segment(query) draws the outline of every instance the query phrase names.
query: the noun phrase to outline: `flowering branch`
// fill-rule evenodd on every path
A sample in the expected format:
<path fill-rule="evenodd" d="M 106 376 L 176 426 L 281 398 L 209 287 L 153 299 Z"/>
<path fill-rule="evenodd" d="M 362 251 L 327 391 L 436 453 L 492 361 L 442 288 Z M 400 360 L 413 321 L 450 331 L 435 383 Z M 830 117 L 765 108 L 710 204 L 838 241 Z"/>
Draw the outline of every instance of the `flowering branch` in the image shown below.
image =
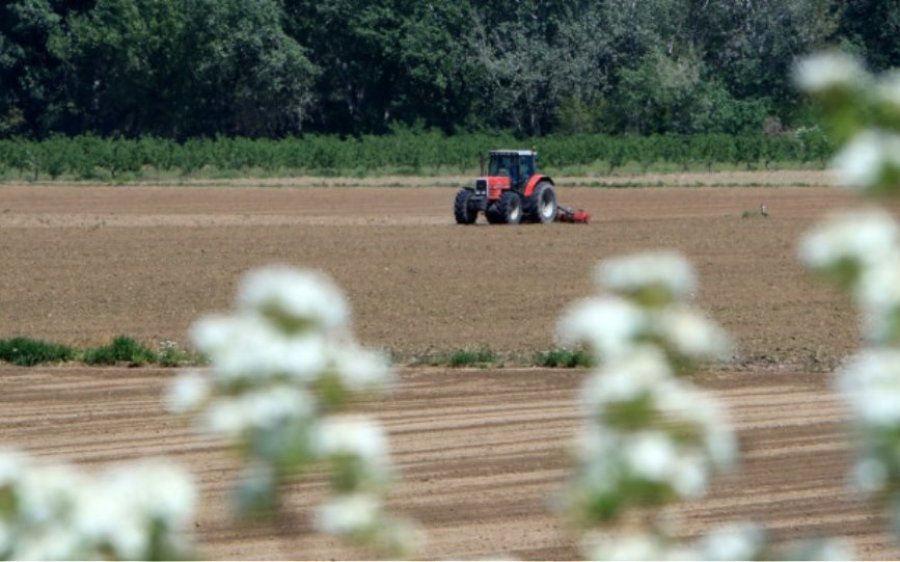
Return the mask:
<path fill-rule="evenodd" d="M 650 252 L 606 260 L 597 266 L 594 276 L 601 294 L 570 305 L 558 324 L 558 335 L 567 344 L 584 344 L 596 355 L 597 366 L 582 385 L 580 401 L 584 419 L 577 441 L 575 473 L 563 495 L 562 503 L 583 526 L 602 525 L 606 531 L 587 534 L 583 543 L 586 556 L 596 560 L 679 560 L 848 559 L 851 553 L 841 541 L 808 541 L 772 548 L 765 531 L 753 523 L 735 523 L 712 531 L 693 546 L 674 541 L 669 523 L 657 515 L 659 508 L 673 502 L 703 497 L 713 473 L 732 469 L 738 462 L 738 446 L 726 409 L 712 396 L 686 379 L 703 363 L 727 358 L 731 347 L 728 336 L 714 323 L 689 306 L 697 284 L 691 264 L 674 252 Z"/>
<path fill-rule="evenodd" d="M 809 269 L 833 281 L 850 295 L 859 309 L 864 348 L 847 360 L 837 374 L 835 386 L 850 410 L 859 455 L 852 472 L 852 480 L 857 489 L 869 495 L 888 508 L 895 535 L 900 536 L 900 429 L 900 226 L 888 212 L 875 207 L 839 213 L 827 218 L 805 235 L 800 244 L 800 258 Z M 895 73 L 877 77 L 869 75 L 855 59 L 846 55 L 822 54 L 805 59 L 798 64 L 796 76 L 798 84 L 824 109 L 826 121 L 844 145 L 833 161 L 841 185 L 857 189 L 861 195 L 896 195 L 900 190 L 900 75 Z"/>
<path fill-rule="evenodd" d="M 100 559 L 123 560 L 167 560 L 188 558 L 192 551 L 189 530 L 197 499 L 195 486 L 190 476 L 181 469 L 165 461 L 142 461 L 122 465 L 93 476 L 64 464 L 46 465 L 16 450 L 0 451 L 0 560 L 77 560 Z"/>
<path fill-rule="evenodd" d="M 349 309 L 342 292 L 320 273 L 273 266 L 247 274 L 239 288 L 235 312 L 207 317 L 194 324 L 190 335 L 196 348 L 210 358 L 210 370 L 183 373 L 171 387 L 166 401 L 173 412 L 194 413 L 199 430 L 231 442 L 246 464 L 235 494 L 240 513 L 277 515 L 280 505 L 277 495 L 281 486 L 310 465 L 324 462 L 330 467 L 332 496 L 315 512 L 315 528 L 377 549 L 393 558 L 408 556 L 417 548 L 418 531 L 409 523 L 386 514 L 382 501 L 393 475 L 386 436 L 380 425 L 370 418 L 343 413 L 349 401 L 360 394 L 383 391 L 391 382 L 392 375 L 388 361 L 382 354 L 363 349 L 354 341 L 349 328 Z"/>

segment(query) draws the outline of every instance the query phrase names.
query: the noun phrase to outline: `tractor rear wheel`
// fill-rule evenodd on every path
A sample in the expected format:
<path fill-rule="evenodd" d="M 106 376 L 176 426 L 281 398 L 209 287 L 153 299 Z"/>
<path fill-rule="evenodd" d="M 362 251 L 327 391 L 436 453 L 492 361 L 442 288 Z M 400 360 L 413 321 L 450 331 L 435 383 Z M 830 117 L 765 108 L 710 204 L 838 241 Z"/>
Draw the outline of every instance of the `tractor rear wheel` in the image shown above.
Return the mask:
<path fill-rule="evenodd" d="M 503 222 L 507 224 L 517 224 L 521 221 L 523 213 L 522 210 L 522 202 L 520 196 L 515 191 L 505 191 L 496 205 L 497 211 Z"/>
<path fill-rule="evenodd" d="M 530 199 L 529 218 L 536 222 L 545 223 L 543 224 L 555 222 L 558 210 L 558 206 L 553 185 L 546 181 L 541 181 L 536 187 L 534 193 Z"/>
<path fill-rule="evenodd" d="M 473 192 L 467 189 L 461 189 L 456 196 L 454 204 L 454 214 L 457 224 L 473 224 L 477 218 L 477 210 L 472 208 L 469 203 L 472 196 Z"/>

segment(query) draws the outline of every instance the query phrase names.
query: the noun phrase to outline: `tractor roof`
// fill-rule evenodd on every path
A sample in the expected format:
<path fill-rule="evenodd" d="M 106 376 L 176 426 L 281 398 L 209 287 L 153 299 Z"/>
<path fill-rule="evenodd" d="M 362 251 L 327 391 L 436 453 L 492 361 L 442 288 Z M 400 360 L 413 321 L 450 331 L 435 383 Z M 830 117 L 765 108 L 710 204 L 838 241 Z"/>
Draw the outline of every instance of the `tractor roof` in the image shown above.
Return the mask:
<path fill-rule="evenodd" d="M 514 154 L 520 156 L 528 156 L 535 155 L 537 151 L 531 150 L 509 149 L 499 149 L 490 151 L 490 155 L 499 154 Z"/>

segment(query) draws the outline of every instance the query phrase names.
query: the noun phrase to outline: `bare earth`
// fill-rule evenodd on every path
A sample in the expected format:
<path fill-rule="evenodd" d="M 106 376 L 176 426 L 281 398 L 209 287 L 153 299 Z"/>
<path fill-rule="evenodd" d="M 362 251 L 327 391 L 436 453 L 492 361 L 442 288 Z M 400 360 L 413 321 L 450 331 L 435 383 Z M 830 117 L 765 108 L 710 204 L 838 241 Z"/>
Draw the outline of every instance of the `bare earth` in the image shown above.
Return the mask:
<path fill-rule="evenodd" d="M 591 225 L 455 226 L 450 212 L 454 191 L 446 186 L 420 188 L 397 181 L 397 187 L 312 187 L 300 180 L 271 185 L 111 186 L 0 185 L 0 338 L 23 335 L 82 345 L 104 343 L 114 335 L 129 334 L 152 344 L 168 339 L 184 343 L 188 325 L 203 313 L 229 308 L 238 277 L 250 267 L 276 262 L 324 269 L 344 288 L 353 305 L 357 335 L 366 344 L 391 349 L 403 361 L 425 352 L 486 346 L 518 358 L 552 346 L 555 321 L 567 304 L 591 293 L 590 269 L 603 257 L 664 246 L 684 251 L 697 267 L 702 281 L 696 303 L 733 333 L 739 347 L 732 362 L 698 379 L 730 405 L 742 439 L 744 462 L 738 474 L 718 480 L 709 499 L 679 508 L 685 537 L 696 536 L 712 525 L 745 518 L 764 522 L 780 539 L 825 534 L 851 537 L 862 559 L 899 558 L 900 551 L 882 530 L 887 526 L 880 514 L 844 491 L 850 442 L 843 425 L 846 415 L 829 390 L 829 369 L 858 345 L 855 315 L 844 298 L 808 277 L 796 261 L 796 239 L 820 215 L 851 202 L 850 194 L 822 187 L 779 187 L 777 174 L 667 179 L 673 186 L 657 189 L 560 188 L 560 202 L 593 212 Z M 579 557 L 576 536 L 550 505 L 569 468 L 567 453 L 577 422 L 576 393 L 584 371 L 526 369 L 456 370 L 400 367 L 399 387 L 387 399 L 363 405 L 387 425 L 402 479 L 392 493 L 392 507 L 421 521 L 428 535 L 427 558 L 480 558 L 502 555 L 531 559 Z M 72 366 L 21 369 L 0 365 L 2 443 L 19 445 L 38 455 L 94 465 L 147 455 L 171 455 L 194 469 L 205 497 L 195 528 L 205 557 L 239 559 L 359 557 L 309 530 L 308 509 L 322 494 L 316 478 L 298 483 L 289 498 L 294 518 L 281 528 L 233 526 L 226 505 L 234 464 L 220 444 L 196 437 L 185 420 L 166 415 L 159 404 L 163 387 L 176 373 L 166 369 L 94 369 Z M 824 176 L 808 173 L 785 180 L 782 185 L 826 185 Z M 689 182 L 742 187 L 678 187 Z M 769 207 L 768 219 L 755 214 L 761 202 Z"/>

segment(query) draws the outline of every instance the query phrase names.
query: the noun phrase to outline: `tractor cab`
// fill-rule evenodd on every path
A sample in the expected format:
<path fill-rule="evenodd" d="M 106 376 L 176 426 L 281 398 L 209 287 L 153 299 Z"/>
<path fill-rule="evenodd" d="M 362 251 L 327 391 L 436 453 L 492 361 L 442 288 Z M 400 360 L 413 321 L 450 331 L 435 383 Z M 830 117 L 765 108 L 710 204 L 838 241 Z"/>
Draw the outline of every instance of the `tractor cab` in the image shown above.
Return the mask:
<path fill-rule="evenodd" d="M 535 162 L 537 154 L 533 151 L 523 150 L 497 150 L 490 152 L 490 157 L 487 176 L 492 177 L 505 176 L 509 178 L 511 188 L 521 193 L 528 180 L 535 174 L 536 168 Z"/>

